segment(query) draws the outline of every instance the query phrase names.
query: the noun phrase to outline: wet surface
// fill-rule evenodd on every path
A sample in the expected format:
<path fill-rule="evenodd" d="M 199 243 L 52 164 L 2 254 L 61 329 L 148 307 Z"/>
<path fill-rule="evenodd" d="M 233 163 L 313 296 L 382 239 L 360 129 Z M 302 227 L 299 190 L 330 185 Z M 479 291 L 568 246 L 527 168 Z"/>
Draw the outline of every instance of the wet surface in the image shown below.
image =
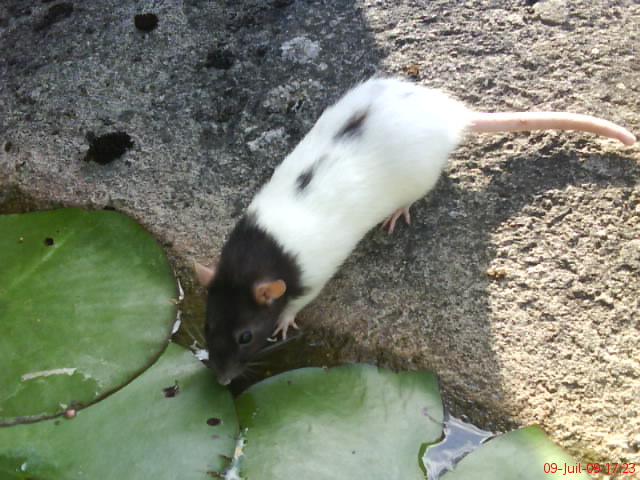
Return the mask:
<path fill-rule="evenodd" d="M 462 458 L 476 449 L 485 441 L 489 439 L 494 435 L 491 432 L 480 429 L 473 425 L 461 419 L 452 416 L 447 412 L 445 412 L 444 425 L 444 438 L 438 443 L 427 448 L 423 460 L 427 468 L 428 474 L 428 480 L 435 480 L 454 467 Z"/>

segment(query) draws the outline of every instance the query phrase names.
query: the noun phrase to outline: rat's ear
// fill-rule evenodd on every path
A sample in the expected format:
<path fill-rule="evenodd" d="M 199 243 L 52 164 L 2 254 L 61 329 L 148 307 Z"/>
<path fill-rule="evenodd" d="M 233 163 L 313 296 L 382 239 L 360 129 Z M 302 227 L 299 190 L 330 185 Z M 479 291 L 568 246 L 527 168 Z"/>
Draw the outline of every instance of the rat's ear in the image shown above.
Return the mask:
<path fill-rule="evenodd" d="M 193 266 L 194 270 L 199 282 L 202 286 L 209 287 L 215 275 L 216 270 L 215 265 L 210 267 L 201 264 L 196 261 L 193 261 Z"/>
<path fill-rule="evenodd" d="M 275 300 L 281 297 L 286 292 L 286 283 L 282 280 L 278 280 L 274 281 L 267 281 L 256 284 L 253 291 L 256 302 L 260 305 L 270 305 Z"/>

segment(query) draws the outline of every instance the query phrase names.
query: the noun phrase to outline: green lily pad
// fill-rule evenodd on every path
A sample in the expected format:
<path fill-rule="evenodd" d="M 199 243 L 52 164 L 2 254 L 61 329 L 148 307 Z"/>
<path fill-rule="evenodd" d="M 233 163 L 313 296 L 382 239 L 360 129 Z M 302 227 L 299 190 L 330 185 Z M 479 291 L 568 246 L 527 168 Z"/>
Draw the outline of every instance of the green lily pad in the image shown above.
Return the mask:
<path fill-rule="evenodd" d="M 454 470 L 443 475 L 440 480 L 465 480 L 487 478 L 494 480 L 541 480 L 556 479 L 587 480 L 591 477 L 585 472 L 579 472 L 580 468 L 575 460 L 551 441 L 538 426 L 528 427 L 496 437 L 462 459 L 456 466 Z"/>
<path fill-rule="evenodd" d="M 32 424 L 16 425 L 0 428 L 0 478 L 62 480 L 102 479 L 107 480 L 136 479 L 154 479 L 209 480 L 223 470 L 234 451 L 238 429 L 233 402 L 228 391 L 215 383 L 209 371 L 185 348 L 172 344 L 155 364 L 134 381 L 109 397 L 77 413 L 75 418 L 51 419 Z"/>
<path fill-rule="evenodd" d="M 33 420 L 58 414 L 68 407 L 87 405 L 122 386 L 150 365 L 165 348 L 176 313 L 176 282 L 162 249 L 148 232 L 131 219 L 112 211 L 88 211 L 71 208 L 58 210 L 0 217 L 0 366 L 0 425 Z"/>
<path fill-rule="evenodd" d="M 241 428 L 246 428 L 246 443 L 241 467 L 242 475 L 246 480 L 275 479 L 282 480 L 303 478 L 309 480 L 345 478 L 390 479 L 424 479 L 425 475 L 421 468 L 420 457 L 425 444 L 437 441 L 442 433 L 443 409 L 435 375 L 430 372 L 409 372 L 393 373 L 368 365 L 349 365 L 330 369 L 305 368 L 280 374 L 252 386 L 235 400 Z"/>

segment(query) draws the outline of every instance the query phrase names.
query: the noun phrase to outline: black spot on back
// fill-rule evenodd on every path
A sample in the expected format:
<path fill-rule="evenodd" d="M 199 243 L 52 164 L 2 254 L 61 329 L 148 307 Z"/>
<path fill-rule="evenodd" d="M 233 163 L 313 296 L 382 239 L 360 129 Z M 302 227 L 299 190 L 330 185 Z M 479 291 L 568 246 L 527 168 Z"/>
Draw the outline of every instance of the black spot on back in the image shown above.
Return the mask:
<path fill-rule="evenodd" d="M 335 136 L 336 141 L 337 140 L 354 137 L 360 135 L 363 129 L 363 124 L 368 114 L 367 110 L 354 114 L 338 132 Z"/>
<path fill-rule="evenodd" d="M 303 192 L 312 180 L 314 174 L 314 170 L 313 166 L 307 170 L 300 174 L 296 180 L 296 187 L 299 192 Z"/>
<path fill-rule="evenodd" d="M 327 160 L 327 155 L 322 155 L 307 169 L 298 176 L 296 180 L 296 188 L 299 193 L 302 193 L 308 186 L 312 180 L 317 170 L 321 165 L 321 164 Z"/>

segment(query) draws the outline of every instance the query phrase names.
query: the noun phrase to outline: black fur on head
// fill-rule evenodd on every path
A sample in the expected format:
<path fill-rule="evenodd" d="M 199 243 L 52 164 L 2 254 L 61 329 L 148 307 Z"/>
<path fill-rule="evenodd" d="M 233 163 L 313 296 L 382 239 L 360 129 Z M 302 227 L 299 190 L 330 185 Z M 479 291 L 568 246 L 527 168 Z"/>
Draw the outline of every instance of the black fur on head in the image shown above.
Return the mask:
<path fill-rule="evenodd" d="M 213 279 L 209 285 L 205 326 L 205 336 L 209 353 L 209 364 L 221 384 L 227 384 L 234 378 L 243 373 L 248 364 L 264 346 L 276 327 L 279 317 L 290 300 L 303 294 L 304 289 L 300 282 L 300 270 L 294 257 L 286 252 L 271 235 L 256 225 L 255 220 L 250 214 L 241 219 L 232 232 L 223 249 Z M 257 300 L 255 291 L 258 285 L 283 280 L 286 286 L 284 294 L 267 302 Z"/>

